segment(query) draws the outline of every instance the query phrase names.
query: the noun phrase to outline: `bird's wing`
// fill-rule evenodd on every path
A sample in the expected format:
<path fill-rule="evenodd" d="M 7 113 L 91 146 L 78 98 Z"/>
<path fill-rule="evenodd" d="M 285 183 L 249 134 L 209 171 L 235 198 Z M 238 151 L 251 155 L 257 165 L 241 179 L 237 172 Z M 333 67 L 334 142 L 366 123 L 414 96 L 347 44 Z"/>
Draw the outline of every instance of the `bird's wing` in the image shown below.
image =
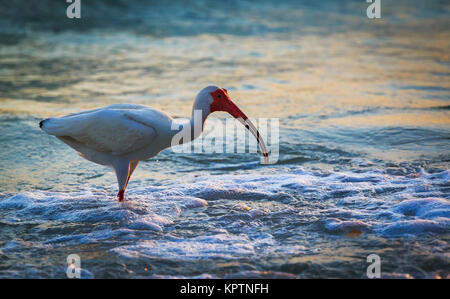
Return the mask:
<path fill-rule="evenodd" d="M 145 118 L 141 109 L 115 109 L 108 107 L 103 109 L 99 109 L 62 117 L 49 119 L 44 125 L 43 129 L 49 134 L 57 136 L 67 136 L 72 138 L 89 148 L 99 152 L 105 152 L 117 155 L 122 155 L 136 151 L 150 145 L 156 137 L 156 131 L 149 120 Z"/>
<path fill-rule="evenodd" d="M 75 113 L 69 114 L 62 117 L 68 117 L 77 116 L 82 114 L 86 114 L 102 110 L 111 109 L 117 109 L 130 110 L 145 109 L 149 108 L 147 106 L 136 104 L 113 104 L 105 107 L 89 110 L 87 110 Z"/>

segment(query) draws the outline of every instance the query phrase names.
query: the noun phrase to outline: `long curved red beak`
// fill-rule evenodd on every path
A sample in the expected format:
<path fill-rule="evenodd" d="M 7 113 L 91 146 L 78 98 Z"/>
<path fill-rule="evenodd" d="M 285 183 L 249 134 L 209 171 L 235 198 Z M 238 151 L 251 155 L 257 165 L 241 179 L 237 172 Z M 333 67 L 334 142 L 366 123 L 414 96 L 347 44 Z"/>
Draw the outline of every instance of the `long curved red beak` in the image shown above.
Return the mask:
<path fill-rule="evenodd" d="M 259 132 L 253 124 L 248 118 L 232 101 L 228 99 L 224 104 L 223 102 L 223 111 L 227 112 L 234 117 L 240 122 L 255 136 L 263 154 L 265 164 L 269 164 L 269 160 L 268 157 L 269 155 L 267 149 L 263 140 Z"/>

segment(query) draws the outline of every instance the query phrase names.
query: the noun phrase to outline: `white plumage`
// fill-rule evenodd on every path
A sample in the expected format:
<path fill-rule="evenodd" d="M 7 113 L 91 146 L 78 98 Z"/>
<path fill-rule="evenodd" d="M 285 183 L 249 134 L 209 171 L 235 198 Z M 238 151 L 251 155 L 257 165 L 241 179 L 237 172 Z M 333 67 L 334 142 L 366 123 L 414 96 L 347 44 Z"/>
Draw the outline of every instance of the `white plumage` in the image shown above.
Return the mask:
<path fill-rule="evenodd" d="M 93 150 L 114 155 L 122 155 L 134 152 L 151 145 L 157 135 L 154 126 L 154 120 L 160 117 L 162 112 L 142 106 L 121 104 L 117 105 L 112 105 L 104 108 L 86 111 L 57 118 L 48 119 L 43 124 L 43 130 L 47 133 L 59 137 L 67 136 L 72 138 L 81 144 Z"/>

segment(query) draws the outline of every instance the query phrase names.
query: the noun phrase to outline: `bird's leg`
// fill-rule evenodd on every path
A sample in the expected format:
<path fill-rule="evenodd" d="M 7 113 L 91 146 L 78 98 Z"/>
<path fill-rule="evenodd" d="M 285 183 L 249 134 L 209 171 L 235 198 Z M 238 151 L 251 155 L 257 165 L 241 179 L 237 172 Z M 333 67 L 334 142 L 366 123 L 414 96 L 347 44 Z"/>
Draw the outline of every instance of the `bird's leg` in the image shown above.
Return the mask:
<path fill-rule="evenodd" d="M 125 190 L 120 190 L 117 195 L 117 197 L 120 202 L 124 200 L 124 194 Z"/>
<path fill-rule="evenodd" d="M 126 185 L 127 186 L 131 177 L 131 176 L 136 168 L 139 162 L 140 161 L 132 161 L 130 164 L 129 168 L 129 172 L 127 180 Z"/>
<path fill-rule="evenodd" d="M 130 162 L 127 160 L 123 159 L 119 159 L 114 162 L 113 166 L 115 171 L 118 183 L 119 191 L 117 195 L 119 201 L 123 201 L 124 199 L 124 195 L 128 179 L 130 168 Z"/>

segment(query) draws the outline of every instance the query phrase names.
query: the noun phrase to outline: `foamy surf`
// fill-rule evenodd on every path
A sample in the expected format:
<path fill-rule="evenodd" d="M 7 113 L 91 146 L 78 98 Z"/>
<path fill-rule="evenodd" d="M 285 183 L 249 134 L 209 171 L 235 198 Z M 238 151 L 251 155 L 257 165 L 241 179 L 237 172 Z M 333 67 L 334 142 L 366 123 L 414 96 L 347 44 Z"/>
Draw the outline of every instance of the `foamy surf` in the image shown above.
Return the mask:
<path fill-rule="evenodd" d="M 299 168 L 292 168 L 284 174 L 270 174 L 226 175 L 199 177 L 188 183 L 181 183 L 168 186 L 152 186 L 131 188 L 126 203 L 118 203 L 112 194 L 92 190 L 68 193 L 43 191 L 23 192 L 0 199 L 1 225 L 5 227 L 32 227 L 33 240 L 16 239 L 2 245 L 0 251 L 4 254 L 19 254 L 26 250 L 39 252 L 88 245 L 98 246 L 125 264 L 159 260 L 187 262 L 200 261 L 286 259 L 320 256 L 329 250 L 327 242 L 376 238 L 407 238 L 424 235 L 439 237 L 448 236 L 450 225 L 450 203 L 448 199 L 449 171 L 431 174 L 423 172 L 412 177 L 391 175 L 373 171 L 365 173 L 312 171 Z M 91 275 L 95 276 L 95 270 L 86 269 Z M 448 248 L 448 243 L 438 245 Z"/>

